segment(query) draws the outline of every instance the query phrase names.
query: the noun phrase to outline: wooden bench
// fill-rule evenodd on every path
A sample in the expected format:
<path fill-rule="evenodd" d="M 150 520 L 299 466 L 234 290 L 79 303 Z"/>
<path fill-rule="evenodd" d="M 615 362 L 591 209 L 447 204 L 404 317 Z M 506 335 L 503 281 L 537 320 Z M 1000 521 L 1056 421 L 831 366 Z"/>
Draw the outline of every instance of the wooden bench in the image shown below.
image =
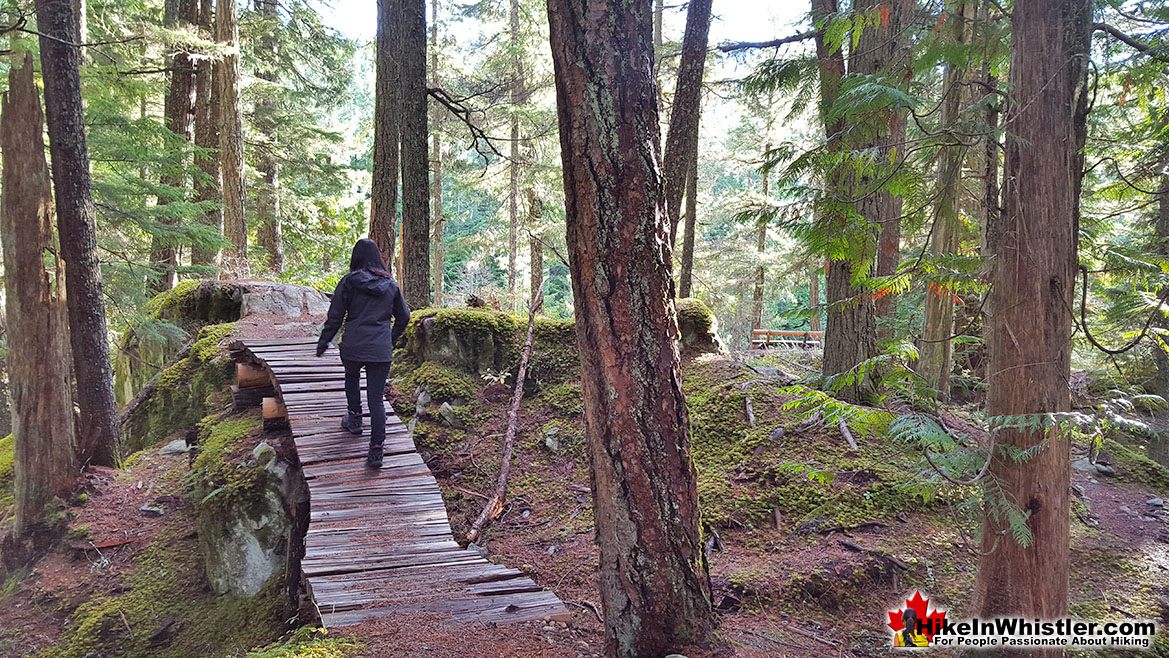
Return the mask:
<path fill-rule="evenodd" d="M 817 331 L 783 330 L 753 329 L 751 333 L 751 349 L 759 350 L 778 349 L 816 349 L 822 347 L 823 332 Z"/>

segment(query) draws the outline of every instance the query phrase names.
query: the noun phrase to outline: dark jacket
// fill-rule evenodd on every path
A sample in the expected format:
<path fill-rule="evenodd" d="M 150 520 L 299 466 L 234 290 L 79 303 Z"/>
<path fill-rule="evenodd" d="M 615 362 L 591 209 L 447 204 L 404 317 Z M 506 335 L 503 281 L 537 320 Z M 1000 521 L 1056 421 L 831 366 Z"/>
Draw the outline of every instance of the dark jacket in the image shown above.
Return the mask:
<path fill-rule="evenodd" d="M 340 348 L 342 360 L 371 363 L 389 363 L 392 359 L 393 344 L 405 331 L 411 313 L 393 279 L 377 275 L 366 270 L 357 270 L 349 273 L 337 284 L 317 346 L 318 355 L 322 353 L 344 323 L 345 329 Z"/>

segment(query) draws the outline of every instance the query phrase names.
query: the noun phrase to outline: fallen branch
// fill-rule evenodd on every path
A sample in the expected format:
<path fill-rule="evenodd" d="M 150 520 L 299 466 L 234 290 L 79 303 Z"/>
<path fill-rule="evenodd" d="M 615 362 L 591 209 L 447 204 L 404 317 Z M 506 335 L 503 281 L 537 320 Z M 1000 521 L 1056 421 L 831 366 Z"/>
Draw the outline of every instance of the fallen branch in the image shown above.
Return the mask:
<path fill-rule="evenodd" d="M 508 422 L 503 445 L 503 452 L 497 485 L 493 494 L 489 499 L 482 512 L 473 524 L 466 536 L 467 542 L 477 542 L 483 529 L 503 514 L 506 493 L 519 411 L 523 396 L 523 390 L 528 362 L 532 351 L 535 317 L 543 302 L 542 291 L 535 291 L 530 305 L 528 323 L 525 341 L 522 351 L 512 399 L 508 414 Z"/>
<path fill-rule="evenodd" d="M 576 606 L 582 609 L 591 611 L 594 615 L 599 623 L 604 623 L 600 612 L 595 604 L 587 600 L 582 599 L 578 601 L 574 600 L 567 600 L 565 603 Z"/>
<path fill-rule="evenodd" d="M 855 439 L 843 419 L 839 421 L 839 428 L 841 433 L 847 441 L 851 449 L 855 451 L 859 450 L 859 447 Z"/>

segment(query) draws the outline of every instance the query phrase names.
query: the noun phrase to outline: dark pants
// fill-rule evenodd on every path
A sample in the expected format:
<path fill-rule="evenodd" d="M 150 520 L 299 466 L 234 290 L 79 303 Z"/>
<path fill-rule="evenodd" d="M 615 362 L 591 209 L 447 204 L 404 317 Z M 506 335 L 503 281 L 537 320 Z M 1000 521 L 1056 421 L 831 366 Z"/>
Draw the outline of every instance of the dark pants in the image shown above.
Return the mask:
<path fill-rule="evenodd" d="M 345 372 L 345 388 L 348 411 L 353 414 L 360 414 L 362 410 L 360 392 L 360 373 L 363 367 L 366 371 L 367 387 L 367 400 L 371 430 L 370 439 L 371 443 L 381 445 L 385 438 L 385 386 L 391 363 L 372 363 L 343 360 Z"/>

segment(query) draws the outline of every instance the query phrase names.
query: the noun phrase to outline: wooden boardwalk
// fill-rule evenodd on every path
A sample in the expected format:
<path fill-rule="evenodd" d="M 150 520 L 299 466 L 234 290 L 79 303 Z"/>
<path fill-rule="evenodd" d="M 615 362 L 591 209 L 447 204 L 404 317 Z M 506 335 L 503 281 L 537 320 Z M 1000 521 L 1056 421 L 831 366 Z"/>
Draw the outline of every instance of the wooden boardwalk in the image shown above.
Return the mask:
<path fill-rule="evenodd" d="M 447 614 L 453 621 L 502 623 L 539 619 L 568 620 L 569 614 L 555 594 L 542 588 L 520 571 L 490 563 L 476 551 L 463 548 L 454 540 L 438 484 L 418 453 L 409 431 L 387 405 L 385 460 L 380 470 L 365 467 L 369 433 L 368 418 L 363 436 L 354 436 L 338 427 L 346 408 L 342 366 L 335 347 L 319 359 L 315 356 L 316 338 L 290 338 L 266 340 L 243 339 L 235 344 L 237 359 L 269 371 L 272 386 L 283 402 L 309 492 L 311 513 L 301 568 L 325 628 L 351 625 L 376 617 L 415 613 Z"/>

